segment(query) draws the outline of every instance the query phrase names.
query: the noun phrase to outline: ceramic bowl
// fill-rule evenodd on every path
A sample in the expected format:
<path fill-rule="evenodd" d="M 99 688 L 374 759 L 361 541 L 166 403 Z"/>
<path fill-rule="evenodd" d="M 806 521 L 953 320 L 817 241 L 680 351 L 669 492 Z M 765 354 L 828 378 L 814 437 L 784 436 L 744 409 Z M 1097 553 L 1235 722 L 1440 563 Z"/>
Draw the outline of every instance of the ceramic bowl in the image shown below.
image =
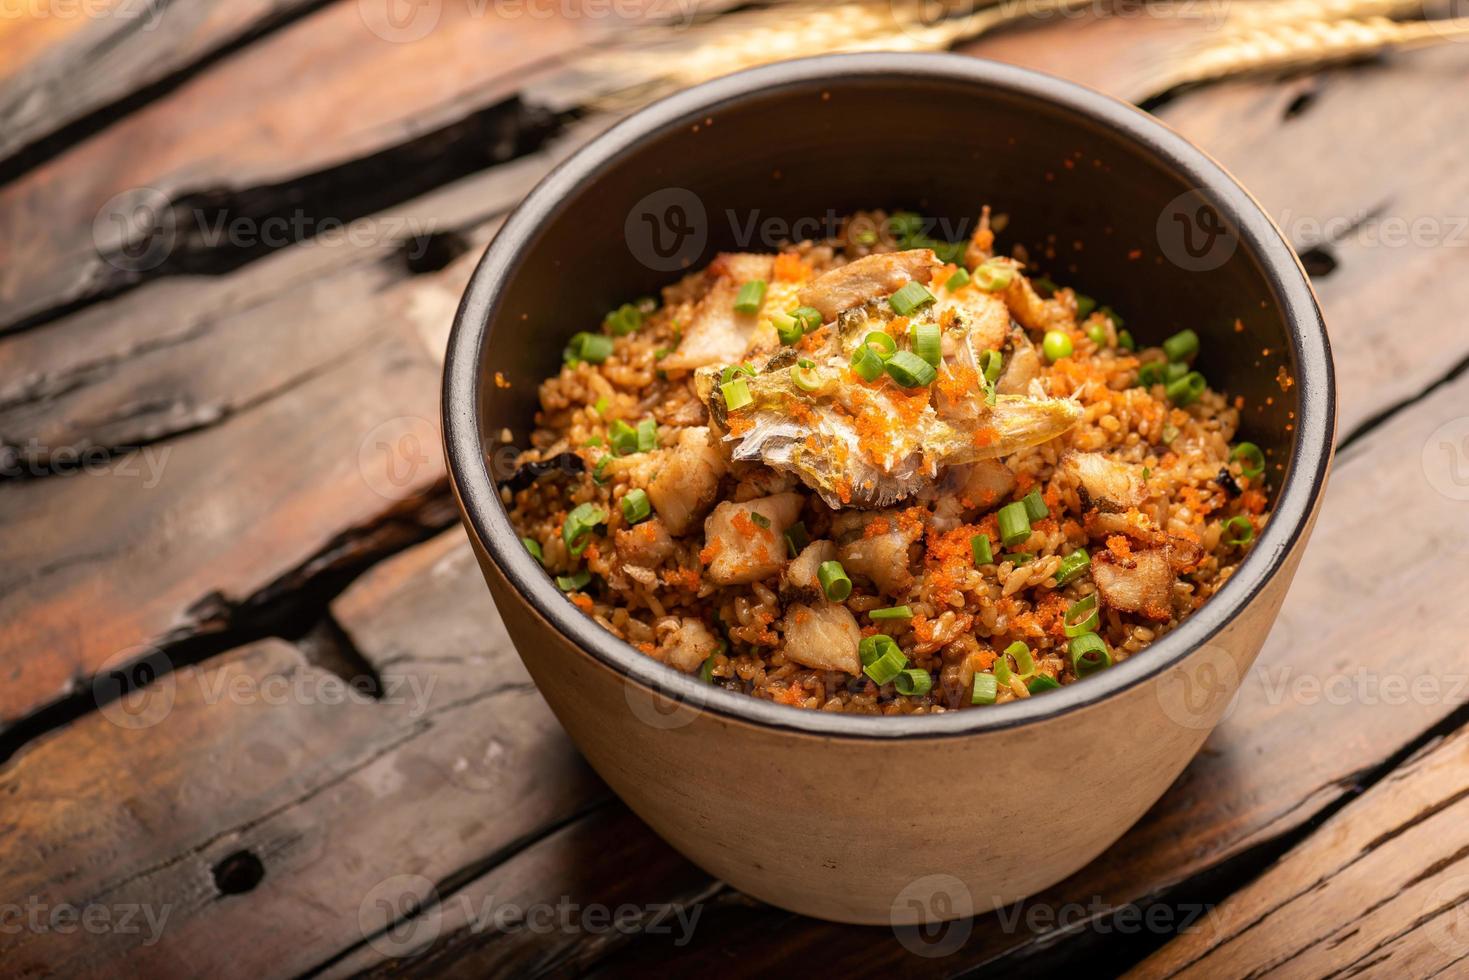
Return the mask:
<path fill-rule="evenodd" d="M 791 910 L 842 922 L 907 924 L 985 911 L 1043 889 L 1091 861 L 1136 821 L 1178 776 L 1223 713 L 1273 623 L 1310 531 L 1327 475 L 1335 416 L 1330 349 L 1316 301 L 1295 253 L 1260 208 L 1217 163 L 1147 114 L 1093 91 L 1025 70 L 952 55 L 867 54 L 818 57 L 763 67 L 692 88 L 640 111 L 590 143 L 544 179 L 506 222 L 472 277 L 450 338 L 444 390 L 445 442 L 455 491 L 490 590 L 521 656 L 552 709 L 595 769 L 645 822 L 692 861 L 747 894 Z M 1121 311 L 1141 344 L 1190 326 L 1202 337 L 1201 367 L 1214 386 L 1247 399 L 1242 435 L 1266 448 L 1271 466 L 1273 516 L 1240 568 L 1207 605 L 1146 651 L 1081 682 L 1030 700 L 927 717 L 864 717 L 803 711 L 705 685 L 636 651 L 579 613 L 522 546 L 496 491 L 510 447 L 527 446 L 540 380 L 558 370 L 564 340 L 632 296 L 651 294 L 722 250 L 773 249 L 781 238 L 821 237 L 838 217 L 863 208 L 908 208 L 945 222 L 949 238 L 967 234 L 984 203 L 1009 216 L 1000 244 L 1023 243 L 1041 268 Z M 1030 828 L 1043 828 L 1046 847 L 1018 846 Z"/>

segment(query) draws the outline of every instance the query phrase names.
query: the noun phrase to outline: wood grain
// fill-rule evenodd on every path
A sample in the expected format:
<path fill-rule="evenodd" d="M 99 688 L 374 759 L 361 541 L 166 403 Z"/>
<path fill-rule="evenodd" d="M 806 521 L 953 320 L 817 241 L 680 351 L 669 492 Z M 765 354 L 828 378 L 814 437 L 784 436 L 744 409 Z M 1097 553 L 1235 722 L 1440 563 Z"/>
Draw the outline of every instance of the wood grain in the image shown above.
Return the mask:
<path fill-rule="evenodd" d="M 1341 811 L 1256 880 L 1227 899 L 1201 923 L 1138 966 L 1131 975 L 1139 978 L 1240 976 L 1315 977 L 1342 975 L 1421 977 L 1462 968 L 1469 953 L 1469 811 L 1469 733 L 1460 731 L 1406 764 Z"/>
<path fill-rule="evenodd" d="M 606 789 L 588 773 L 524 672 L 473 569 L 462 532 L 455 530 L 368 575 L 335 606 L 349 637 L 376 636 L 362 650 L 383 680 L 380 700 L 351 696 L 341 680 L 306 661 L 301 652 L 276 640 L 257 644 L 200 667 L 187 667 L 31 747 L 0 774 L 0 798 L 10 801 L 0 872 L 5 901 L 117 906 L 133 902 L 169 912 L 160 942 L 146 946 L 141 935 L 68 936 L 27 930 L 0 936 L 6 972 L 75 975 L 297 975 L 320 967 L 335 953 L 363 945 L 384 924 L 378 898 L 397 903 L 406 889 L 444 887 L 513 856 L 573 814 L 605 801 Z M 263 875 L 256 886 L 236 895 L 226 859 L 243 852 L 260 861 Z M 438 632 L 412 611 L 436 604 L 456 610 L 453 624 Z M 391 623 L 409 624 L 416 649 L 403 651 Z"/>
<path fill-rule="evenodd" d="M 0 34 L 0 160 L 95 111 L 187 67 L 254 32 L 260 31 L 324 0 L 196 0 L 190 3 L 161 3 L 156 0 L 111 0 L 88 4 L 49 4 L 41 14 L 19 21 L 19 27 Z"/>

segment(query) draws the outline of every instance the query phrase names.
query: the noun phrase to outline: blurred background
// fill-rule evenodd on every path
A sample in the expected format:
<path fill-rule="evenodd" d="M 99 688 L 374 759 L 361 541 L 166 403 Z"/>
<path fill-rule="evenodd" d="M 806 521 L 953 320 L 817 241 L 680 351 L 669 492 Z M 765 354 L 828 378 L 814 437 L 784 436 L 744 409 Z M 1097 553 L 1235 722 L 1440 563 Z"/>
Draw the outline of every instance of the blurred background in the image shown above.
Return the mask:
<path fill-rule="evenodd" d="M 856 0 L 834 3 L 630 0 L 0 0 L 0 724 L 0 975 L 255 975 L 638 972 L 652 968 L 755 971 L 808 961 L 908 975 L 1125 967 L 1266 973 L 1297 955 L 1337 968 L 1385 949 L 1396 976 L 1455 969 L 1469 952 L 1461 828 L 1414 839 L 1392 801 L 1418 798 L 1464 827 L 1463 694 L 1447 687 L 1382 708 L 1381 694 L 1321 697 L 1319 686 L 1357 667 L 1455 677 L 1463 638 L 1433 610 L 1458 609 L 1469 550 L 1469 419 L 1463 310 L 1469 306 L 1469 5 L 1460 0 Z M 660 844 L 585 768 L 528 682 L 488 600 L 448 496 L 439 438 L 438 391 L 445 340 L 462 286 L 507 212 L 558 160 L 649 100 L 731 71 L 793 56 L 854 50 L 956 51 L 1057 73 L 1144 107 L 1222 161 L 1278 221 L 1316 283 L 1336 346 L 1341 412 L 1336 482 L 1295 588 L 1241 704 L 1170 793 L 1107 857 L 1027 906 L 1043 915 L 985 916 L 934 938 L 826 925 L 770 909 L 711 880 Z M 1280 898 L 1324 875 L 1316 830 L 1335 821 L 1378 830 L 1353 846 L 1382 855 L 1375 886 L 1321 891 L 1305 909 Z M 1409 895 L 1347 933 L 1339 925 L 1386 895 Z M 1204 910 L 1232 901 L 1209 937 L 1189 931 Z M 1228 945 L 1275 914 L 1297 926 Z M 1279 673 L 1318 681 L 1317 697 L 1279 685 Z M 558 909 L 548 930 L 524 928 L 531 910 Z M 1123 914 L 1158 911 L 1158 921 L 1122 929 Z"/>

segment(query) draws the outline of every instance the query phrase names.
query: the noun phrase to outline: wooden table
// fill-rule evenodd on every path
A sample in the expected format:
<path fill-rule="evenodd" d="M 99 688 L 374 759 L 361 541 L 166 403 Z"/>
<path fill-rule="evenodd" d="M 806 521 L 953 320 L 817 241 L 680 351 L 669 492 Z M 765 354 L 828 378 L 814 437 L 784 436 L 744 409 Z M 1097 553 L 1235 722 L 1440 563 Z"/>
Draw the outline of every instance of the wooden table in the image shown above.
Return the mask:
<path fill-rule="evenodd" d="M 0 24 L 0 462 L 0 975 L 630 974 L 812 970 L 922 975 L 1066 968 L 1156 976 L 1447 976 L 1469 972 L 1469 743 L 1462 613 L 1469 570 L 1469 274 L 1469 45 L 1449 44 L 1321 71 L 1160 93 L 1147 66 L 1182 35 L 1162 18 L 1069 16 L 964 42 L 963 50 L 1057 71 L 1145 104 L 1227 164 L 1280 221 L 1310 265 L 1330 322 L 1340 381 L 1340 452 L 1318 528 L 1274 633 L 1227 719 L 1164 799 L 1101 860 L 1020 906 L 924 938 L 808 920 L 765 906 L 714 881 L 665 847 L 586 769 L 529 681 L 497 620 L 447 496 L 436 425 L 438 379 L 448 321 L 473 262 L 505 213 L 549 167 L 637 101 L 604 97 L 611 73 L 734 36 L 753 14 L 731 2 L 613 17 L 604 3 L 424 4 L 388 11 L 384 0 L 196 0 L 167 6 L 102 0 L 46 6 Z M 166 218 L 128 249 L 120 229 L 138 215 Z"/>

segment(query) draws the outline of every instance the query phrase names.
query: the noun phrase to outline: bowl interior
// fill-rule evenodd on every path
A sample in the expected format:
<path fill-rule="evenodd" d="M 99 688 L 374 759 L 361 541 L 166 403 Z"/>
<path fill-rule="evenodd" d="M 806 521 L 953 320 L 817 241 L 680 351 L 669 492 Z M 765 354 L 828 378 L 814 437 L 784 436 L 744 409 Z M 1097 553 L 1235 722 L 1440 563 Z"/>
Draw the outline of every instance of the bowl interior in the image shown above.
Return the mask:
<path fill-rule="evenodd" d="M 484 453 L 493 450 L 508 427 L 515 446 L 527 446 L 541 379 L 558 370 L 565 341 L 575 331 L 596 329 L 608 309 L 659 289 L 726 250 L 774 250 L 783 239 L 834 234 L 842 216 L 861 209 L 909 209 L 932 219 L 929 235 L 955 239 L 967 237 L 983 204 L 1007 218 L 998 249 L 1024 244 L 1033 268 L 1116 309 L 1140 345 L 1152 344 L 1187 326 L 1200 334 L 1202 353 L 1196 365 L 1215 387 L 1246 399 L 1240 435 L 1265 449 L 1277 493 L 1294 461 L 1309 463 L 1300 496 L 1284 514 L 1281 536 L 1299 533 L 1324 473 L 1330 423 L 1329 356 L 1313 299 L 1288 247 L 1244 193 L 1206 157 L 1134 109 L 1056 79 L 952 56 L 838 56 L 774 66 L 693 89 L 644 111 L 548 178 L 507 225 L 476 275 L 455 332 L 486 330 L 477 343 L 455 339 L 447 392 L 451 459 L 456 426 L 476 426 Z M 477 412 L 455 419 L 454 358 L 461 345 L 475 357 Z M 1303 389 L 1314 403 L 1309 452 L 1301 455 Z M 471 500 L 456 472 L 468 509 L 499 504 Z M 1069 699 L 1076 686 L 1054 694 L 1057 707 Z M 1304 365 L 1310 384 L 1295 385 Z M 496 371 L 510 384 L 488 383 Z"/>

